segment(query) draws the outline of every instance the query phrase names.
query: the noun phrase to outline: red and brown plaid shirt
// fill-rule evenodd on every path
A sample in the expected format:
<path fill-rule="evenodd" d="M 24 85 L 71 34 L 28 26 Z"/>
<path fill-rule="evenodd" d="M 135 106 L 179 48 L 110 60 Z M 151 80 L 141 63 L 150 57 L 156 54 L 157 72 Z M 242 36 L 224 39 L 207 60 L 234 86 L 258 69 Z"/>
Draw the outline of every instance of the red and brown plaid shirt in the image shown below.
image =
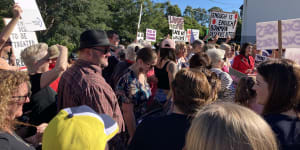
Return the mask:
<path fill-rule="evenodd" d="M 88 105 L 97 112 L 106 114 L 112 117 L 119 125 L 120 131 L 124 131 L 125 129 L 123 117 L 116 97 L 111 87 L 107 84 L 105 80 L 102 76 L 102 69 L 98 66 L 89 62 L 79 59 L 73 66 L 63 73 L 61 77 L 58 89 L 58 103 L 57 101 L 58 110 L 68 107 L 72 107 L 82 105 Z"/>

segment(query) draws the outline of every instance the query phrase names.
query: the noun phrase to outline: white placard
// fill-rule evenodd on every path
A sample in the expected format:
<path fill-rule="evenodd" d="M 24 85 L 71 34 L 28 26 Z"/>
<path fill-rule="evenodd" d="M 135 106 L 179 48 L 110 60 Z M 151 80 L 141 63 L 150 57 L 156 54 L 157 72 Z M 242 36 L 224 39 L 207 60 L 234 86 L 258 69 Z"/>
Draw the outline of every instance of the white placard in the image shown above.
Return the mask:
<path fill-rule="evenodd" d="M 272 21 L 268 22 L 261 22 L 256 24 L 256 32 L 257 48 L 260 49 L 278 49 L 278 21 Z M 300 19 L 291 19 L 287 20 L 282 20 L 282 47 L 285 48 L 300 48 Z"/>
<path fill-rule="evenodd" d="M 300 48 L 287 48 L 285 52 L 285 53 L 284 57 L 291 60 L 295 61 L 299 66 L 300 64 Z"/>
<path fill-rule="evenodd" d="M 17 3 L 19 4 L 23 11 L 21 15 L 23 23 L 27 32 L 33 31 L 37 31 L 44 30 L 46 29 L 45 24 L 41 15 L 39 9 L 35 0 L 14 0 L 16 4 Z"/>
<path fill-rule="evenodd" d="M 197 29 L 187 29 L 186 36 L 186 42 L 194 42 L 192 41 L 191 40 L 191 35 L 193 34 L 194 39 L 192 40 L 198 40 L 199 38 L 199 32 L 201 32 Z"/>
<path fill-rule="evenodd" d="M 144 40 L 144 33 L 142 32 L 138 32 L 137 37 L 137 41 Z"/>
<path fill-rule="evenodd" d="M 175 29 L 180 30 L 184 30 L 184 19 L 183 17 L 169 16 L 168 15 L 169 29 L 171 30 Z"/>
<path fill-rule="evenodd" d="M 176 43 L 176 41 L 185 42 L 186 35 L 186 31 L 184 30 L 178 30 L 174 29 L 173 31 L 172 29 L 172 38 Z"/>
<path fill-rule="evenodd" d="M 232 37 L 230 38 L 234 38 L 235 36 L 236 29 L 238 20 L 238 14 L 233 13 L 221 12 L 211 12 L 211 17 L 209 29 L 210 29 L 209 32 L 210 37 L 214 37 L 219 34 L 219 38 L 227 38 L 228 35 Z"/>
<path fill-rule="evenodd" d="M 155 42 L 156 40 L 156 30 L 152 29 L 146 29 L 146 41 Z"/>
<path fill-rule="evenodd" d="M 10 39 L 12 43 L 12 47 L 14 52 L 14 54 L 16 57 L 16 62 L 17 66 L 23 67 L 25 66 L 23 62 L 21 60 L 21 52 L 26 48 L 30 46 L 38 43 L 37 37 L 35 32 L 24 32 L 25 30 L 25 26 L 22 20 L 18 20 L 20 21 L 18 22 L 10 36 Z M 4 21 L 6 25 L 10 22 L 11 19 L 9 18 L 5 18 Z"/>

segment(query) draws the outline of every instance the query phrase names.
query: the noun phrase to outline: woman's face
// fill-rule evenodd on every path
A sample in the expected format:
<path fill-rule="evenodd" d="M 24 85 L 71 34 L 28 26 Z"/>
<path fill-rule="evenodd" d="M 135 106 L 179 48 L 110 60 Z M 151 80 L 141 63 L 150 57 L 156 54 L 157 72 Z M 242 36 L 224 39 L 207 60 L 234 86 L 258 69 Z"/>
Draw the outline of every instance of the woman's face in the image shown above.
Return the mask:
<path fill-rule="evenodd" d="M 252 51 L 252 48 L 254 48 L 250 45 L 246 47 L 245 54 L 247 56 L 251 55 Z"/>
<path fill-rule="evenodd" d="M 264 80 L 262 76 L 258 73 L 256 77 L 256 82 L 254 86 L 253 85 L 253 90 L 255 90 L 257 94 L 256 100 L 257 98 L 257 103 L 263 105 L 267 104 L 269 93 L 268 83 Z"/>
<path fill-rule="evenodd" d="M 29 102 L 29 98 L 28 95 L 29 91 L 27 83 L 23 82 L 25 83 L 20 84 L 16 91 L 15 92 L 12 96 L 11 100 L 8 106 L 8 109 L 11 119 L 14 119 L 18 117 L 22 116 L 23 112 L 22 110 L 23 106 L 24 103 L 28 103 Z"/>

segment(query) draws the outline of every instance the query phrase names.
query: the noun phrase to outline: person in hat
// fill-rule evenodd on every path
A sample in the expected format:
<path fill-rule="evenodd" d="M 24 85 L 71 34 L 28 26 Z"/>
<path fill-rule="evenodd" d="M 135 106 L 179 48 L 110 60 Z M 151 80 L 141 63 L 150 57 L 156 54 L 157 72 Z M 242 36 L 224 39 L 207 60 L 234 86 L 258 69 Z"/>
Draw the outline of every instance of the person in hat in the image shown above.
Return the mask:
<path fill-rule="evenodd" d="M 49 70 L 53 70 L 51 69 L 55 68 L 57 60 L 57 59 L 59 55 L 60 54 L 59 49 L 57 45 L 52 45 L 52 46 L 48 48 L 48 52 L 47 56 L 48 54 L 49 66 Z M 49 86 L 56 92 L 57 92 L 58 88 L 59 80 L 60 82 L 60 77 L 57 78 L 57 79 L 52 82 Z"/>
<path fill-rule="evenodd" d="M 58 49 L 59 53 L 55 67 L 51 70 L 49 70 L 49 66 L 51 62 L 51 59 L 54 54 L 48 50 L 48 45 L 45 43 L 39 43 L 28 47 L 21 52 L 21 59 L 25 64 L 27 68 L 30 79 L 32 96 L 30 98 L 30 103 L 24 105 L 24 112 L 31 112 L 26 114 L 30 118 L 29 122 L 32 124 L 37 125 L 44 122 L 49 122 L 56 114 L 56 95 L 57 93 L 48 86 L 59 77 L 66 70 L 67 66 L 67 59 L 68 51 L 67 47 L 60 45 L 56 45 L 57 49 Z"/>
<path fill-rule="evenodd" d="M 158 62 L 156 66 L 155 67 L 155 75 L 158 81 L 156 94 L 154 99 L 163 104 L 169 100 L 171 95 L 170 90 L 171 84 L 177 72 L 176 58 L 175 49 L 175 42 L 170 39 L 166 39 L 161 42 L 160 50 L 159 48 L 158 55 Z"/>
<path fill-rule="evenodd" d="M 58 97 L 57 106 L 59 111 L 64 108 L 77 106 L 82 105 L 87 105 L 99 113 L 103 113 L 108 115 L 117 121 L 121 131 L 124 129 L 124 123 L 122 114 L 115 94 L 111 87 L 106 82 L 102 75 L 102 69 L 108 65 L 108 57 L 112 55 L 110 55 L 110 44 L 107 37 L 106 32 L 101 30 L 87 30 L 82 33 L 80 37 L 80 46 L 77 50 L 79 54 L 78 56 L 78 60 L 66 71 L 63 74 L 60 81 L 58 91 Z"/>
<path fill-rule="evenodd" d="M 99 114 L 89 107 L 83 104 L 82 106 L 67 108 L 61 110 L 51 121 L 45 130 L 42 140 L 42 149 L 45 150 L 101 150 L 108 149 L 107 142 L 118 133 L 119 128 L 117 123 L 109 116 L 104 114 Z"/>
<path fill-rule="evenodd" d="M 232 86 L 233 81 L 230 75 L 222 70 L 222 69 L 224 65 L 225 50 L 219 49 L 210 49 L 206 52 L 209 57 L 210 57 L 211 61 L 211 71 L 216 73 L 221 80 L 221 89 L 219 92 L 218 96 L 219 100 L 225 101 L 229 101 L 233 102 L 234 100 L 234 91 L 233 84 Z"/>

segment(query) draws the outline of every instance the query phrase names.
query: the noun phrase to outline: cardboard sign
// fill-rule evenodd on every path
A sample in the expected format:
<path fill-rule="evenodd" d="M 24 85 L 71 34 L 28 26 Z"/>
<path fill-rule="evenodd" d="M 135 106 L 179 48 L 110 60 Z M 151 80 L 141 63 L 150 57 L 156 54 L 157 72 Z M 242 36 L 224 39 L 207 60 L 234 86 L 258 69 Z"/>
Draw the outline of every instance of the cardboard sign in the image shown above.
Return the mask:
<path fill-rule="evenodd" d="M 32 31 L 36 31 L 45 30 L 46 28 L 43 19 L 41 15 L 38 7 L 35 0 L 13 0 L 16 1 L 14 2 L 19 4 L 23 11 L 21 15 L 22 16 L 22 20 L 25 27 L 25 31 L 27 32 Z"/>
<path fill-rule="evenodd" d="M 211 12 L 211 17 L 209 29 L 210 32 L 209 33 L 210 37 L 214 37 L 219 34 L 219 38 L 227 38 L 228 35 L 232 37 L 230 38 L 234 38 L 236 30 L 238 18 L 238 14 L 233 13 L 219 12 Z"/>
<path fill-rule="evenodd" d="M 144 40 L 144 33 L 142 32 L 138 32 L 137 35 L 137 41 Z"/>
<path fill-rule="evenodd" d="M 184 30 L 184 19 L 183 17 L 169 16 L 168 15 L 169 29 L 171 30 L 175 30 L 173 29 L 180 30 Z"/>
<path fill-rule="evenodd" d="M 146 41 L 155 42 L 156 40 L 156 30 L 152 29 L 146 29 Z"/>
<path fill-rule="evenodd" d="M 300 48 L 287 48 L 285 52 L 285 58 L 295 61 L 296 63 L 300 65 Z"/>
<path fill-rule="evenodd" d="M 26 48 L 32 45 L 37 44 L 38 44 L 37 36 L 36 36 L 35 32 L 24 32 L 25 30 L 25 26 L 23 21 L 21 20 L 20 19 L 10 36 L 10 39 L 12 43 L 12 48 L 16 57 L 16 64 L 21 67 L 25 66 L 23 62 L 21 60 L 21 52 Z M 5 18 L 3 22 L 7 25 L 10 21 L 12 19 L 8 18 Z"/>
<path fill-rule="evenodd" d="M 194 40 L 198 40 L 199 39 L 199 35 L 200 31 L 197 29 L 187 29 L 186 36 L 186 42 L 190 42 L 191 44 Z M 192 36 L 193 34 L 193 38 Z"/>
<path fill-rule="evenodd" d="M 261 22 L 256 24 L 256 32 L 257 48 L 260 49 L 278 49 L 278 21 L 272 21 L 268 22 Z M 300 19 L 291 19 L 287 20 L 282 20 L 282 47 L 285 48 L 300 48 Z"/>
<path fill-rule="evenodd" d="M 172 32 L 172 38 L 176 43 L 176 41 L 185 42 L 186 35 L 186 31 L 182 30 L 175 30 L 175 28 Z"/>

